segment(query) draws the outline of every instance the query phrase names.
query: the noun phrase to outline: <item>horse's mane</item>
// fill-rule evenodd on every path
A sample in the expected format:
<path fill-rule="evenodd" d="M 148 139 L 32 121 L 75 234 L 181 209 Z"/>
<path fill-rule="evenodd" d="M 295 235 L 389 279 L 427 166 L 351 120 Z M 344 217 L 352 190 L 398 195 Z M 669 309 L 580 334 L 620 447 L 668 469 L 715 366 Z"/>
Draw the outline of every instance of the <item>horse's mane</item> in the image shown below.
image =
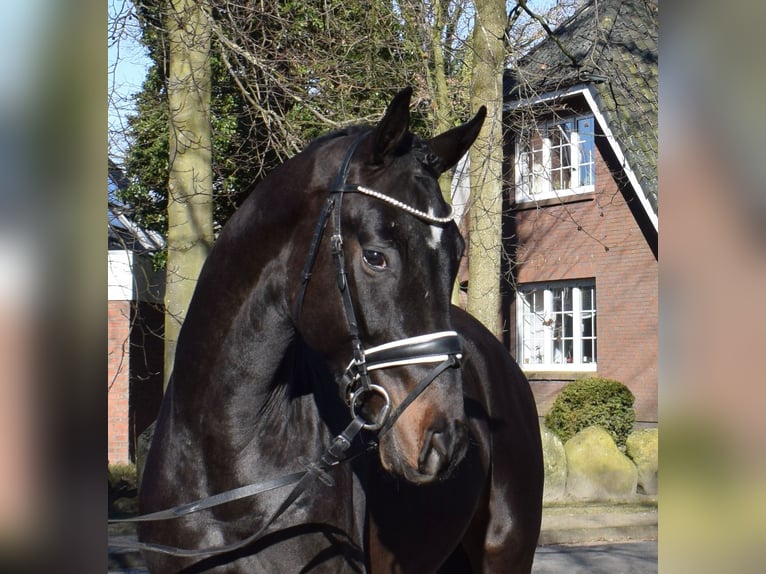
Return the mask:
<path fill-rule="evenodd" d="M 321 146 L 329 141 L 350 135 L 361 134 L 372 131 L 373 126 L 366 124 L 353 124 L 321 135 L 310 141 L 304 149 L 308 152 L 312 151 L 316 148 Z"/>

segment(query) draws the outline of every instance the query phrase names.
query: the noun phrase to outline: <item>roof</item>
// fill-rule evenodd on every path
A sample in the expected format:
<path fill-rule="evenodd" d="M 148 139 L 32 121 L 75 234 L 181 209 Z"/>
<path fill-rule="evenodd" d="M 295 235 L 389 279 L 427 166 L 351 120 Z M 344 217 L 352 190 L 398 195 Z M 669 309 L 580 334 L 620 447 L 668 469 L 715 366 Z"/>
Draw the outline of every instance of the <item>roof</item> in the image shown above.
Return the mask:
<path fill-rule="evenodd" d="M 149 253 L 158 251 L 164 248 L 164 241 L 161 235 L 151 230 L 144 230 L 130 218 L 131 209 L 117 198 L 117 190 L 128 186 L 128 181 L 122 170 L 109 158 L 108 163 L 108 249 L 121 249 L 133 251 L 139 253 Z"/>
<path fill-rule="evenodd" d="M 577 85 L 587 86 L 619 147 L 640 188 L 636 192 L 643 196 L 655 220 L 658 214 L 657 158 L 658 146 L 658 3 L 645 0 L 589 0 L 572 17 L 553 32 L 553 38 L 547 38 L 532 48 L 504 78 L 505 102 L 526 99 L 568 90 Z"/>

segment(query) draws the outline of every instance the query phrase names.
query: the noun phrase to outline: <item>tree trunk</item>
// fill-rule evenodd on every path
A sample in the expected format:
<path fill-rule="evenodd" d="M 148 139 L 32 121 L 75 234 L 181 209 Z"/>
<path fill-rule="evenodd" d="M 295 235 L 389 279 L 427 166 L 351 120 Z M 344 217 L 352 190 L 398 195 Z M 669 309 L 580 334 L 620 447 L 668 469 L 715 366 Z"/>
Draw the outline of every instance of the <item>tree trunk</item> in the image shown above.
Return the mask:
<path fill-rule="evenodd" d="M 474 59 L 472 78 L 472 107 L 475 112 L 481 105 L 487 106 L 487 118 L 471 151 L 470 162 L 471 197 L 470 214 L 468 311 L 475 316 L 499 338 L 502 334 L 500 320 L 500 303 L 502 188 L 503 137 L 502 122 L 502 78 L 504 67 L 504 30 L 506 21 L 505 4 L 502 0 L 476 0 L 475 5 L 476 13 L 473 39 Z"/>
<path fill-rule="evenodd" d="M 434 112 L 435 120 L 434 133 L 439 134 L 445 132 L 454 126 L 450 103 L 450 99 L 445 68 L 445 60 L 442 36 L 445 27 L 447 12 L 443 0 L 437 0 L 434 4 L 434 24 L 431 30 L 431 37 L 430 42 L 433 60 L 432 81 L 431 87 L 433 94 L 435 106 Z M 442 174 L 439 180 L 443 195 L 447 202 L 451 202 L 450 191 L 451 175 L 449 171 Z"/>
<path fill-rule="evenodd" d="M 446 26 L 447 14 L 447 3 L 442 0 L 438 0 L 433 4 L 434 14 L 434 24 L 431 28 L 431 34 L 430 43 L 433 61 L 433 68 L 430 74 L 429 85 L 434 101 L 434 133 L 440 134 L 454 127 L 453 115 L 450 103 L 450 96 L 445 66 L 445 56 L 442 35 Z M 443 196 L 447 202 L 451 204 L 451 184 L 453 175 L 451 169 L 440 176 L 439 183 Z M 452 304 L 460 305 L 460 296 L 459 283 L 456 277 L 452 295 Z"/>
<path fill-rule="evenodd" d="M 169 149 L 167 268 L 165 299 L 165 352 L 164 369 L 166 386 L 172 369 L 178 335 L 201 268 L 213 242 L 213 221 L 210 106 L 210 31 L 208 17 L 202 5 L 194 0 L 168 0 L 168 94 L 170 126 Z"/>

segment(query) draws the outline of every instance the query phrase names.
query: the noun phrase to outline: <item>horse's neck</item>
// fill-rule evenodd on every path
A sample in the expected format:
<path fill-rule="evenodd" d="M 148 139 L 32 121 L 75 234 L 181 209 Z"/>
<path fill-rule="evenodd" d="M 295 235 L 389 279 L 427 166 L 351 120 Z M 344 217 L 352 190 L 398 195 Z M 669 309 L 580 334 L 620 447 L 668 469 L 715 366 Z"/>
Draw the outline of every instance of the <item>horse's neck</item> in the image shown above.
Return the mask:
<path fill-rule="evenodd" d="M 175 416 L 181 420 L 189 416 L 189 425 L 196 425 L 193 416 L 217 418 L 220 422 L 205 431 L 218 433 L 227 430 L 217 425 L 240 426 L 253 418 L 266 402 L 273 378 L 294 335 L 294 328 L 281 296 L 287 286 L 278 284 L 275 278 L 286 276 L 278 258 L 265 253 L 266 248 L 249 254 L 242 239 L 222 236 L 203 269 L 178 341 L 173 378 L 176 405 Z"/>
<path fill-rule="evenodd" d="M 266 396 L 271 392 L 275 375 L 294 336 L 294 330 L 277 311 L 267 306 L 253 305 L 235 319 L 221 346 L 214 367 L 220 378 L 220 385 L 227 390 L 231 402 L 235 402 L 237 396 L 246 397 L 250 408 L 261 408 Z"/>
<path fill-rule="evenodd" d="M 282 185 L 282 174 L 268 184 L 258 188 L 232 218 L 217 241 L 204 267 L 179 340 L 174 381 L 179 387 L 178 398 L 186 403 L 181 407 L 189 413 L 189 425 L 227 439 L 245 436 L 255 428 L 275 423 L 269 417 L 278 418 L 278 410 L 293 401 L 295 395 L 283 387 L 291 382 L 277 380 L 283 360 L 296 335 L 287 294 L 295 290 L 299 277 L 288 269 L 294 242 L 292 235 L 305 214 L 304 188 Z M 212 422 L 199 424 L 191 419 L 201 415 Z M 309 401 L 301 400 L 294 407 L 299 408 Z"/>

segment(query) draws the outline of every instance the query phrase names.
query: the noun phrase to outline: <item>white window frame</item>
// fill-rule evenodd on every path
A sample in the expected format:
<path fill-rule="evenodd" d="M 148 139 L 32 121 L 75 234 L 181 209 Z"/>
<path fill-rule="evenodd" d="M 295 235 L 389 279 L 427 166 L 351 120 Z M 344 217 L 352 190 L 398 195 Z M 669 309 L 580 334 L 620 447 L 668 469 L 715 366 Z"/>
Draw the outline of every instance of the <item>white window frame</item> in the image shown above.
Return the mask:
<path fill-rule="evenodd" d="M 527 284 L 520 286 L 516 294 L 517 358 L 522 369 L 527 372 L 593 372 L 597 371 L 598 340 L 595 280 L 579 280 Z M 556 315 L 571 315 L 572 327 L 571 337 L 563 337 L 571 342 L 571 362 L 563 355 L 564 343 L 556 344 L 557 334 L 561 335 L 563 316 L 561 323 L 557 322 Z M 571 313 L 554 310 L 554 289 L 571 288 L 572 302 Z M 543 300 L 542 310 L 531 309 L 524 294 L 535 292 L 537 298 L 542 294 Z M 594 318 L 594 328 L 589 337 L 583 334 L 583 321 Z M 593 309 L 583 309 L 583 292 L 592 289 L 591 305 Z M 583 342 L 591 340 L 591 352 L 595 351 L 595 358 L 584 355 Z"/>
<path fill-rule="evenodd" d="M 524 151 L 522 143 L 523 135 L 518 137 L 515 144 L 515 194 L 517 203 L 531 202 L 558 198 L 595 191 L 595 140 L 591 146 L 591 158 L 582 158 L 581 143 L 586 140 L 579 135 L 578 124 L 583 120 L 590 120 L 592 128 L 595 131 L 595 117 L 591 114 L 579 114 L 561 117 L 537 124 L 533 127 L 534 133 L 529 135 L 540 135 L 541 149 Z M 562 131 L 560 126 L 572 122 L 573 128 L 570 133 L 569 152 L 570 162 L 569 187 L 557 189 L 553 186 L 552 165 L 552 140 L 549 134 L 555 130 Z M 586 165 L 592 165 L 591 182 L 580 186 L 580 169 Z M 534 162 L 530 173 L 529 162 L 525 155 L 534 153 L 537 151 L 541 160 L 539 164 Z M 591 139 L 595 139 L 594 131 L 590 133 Z"/>

